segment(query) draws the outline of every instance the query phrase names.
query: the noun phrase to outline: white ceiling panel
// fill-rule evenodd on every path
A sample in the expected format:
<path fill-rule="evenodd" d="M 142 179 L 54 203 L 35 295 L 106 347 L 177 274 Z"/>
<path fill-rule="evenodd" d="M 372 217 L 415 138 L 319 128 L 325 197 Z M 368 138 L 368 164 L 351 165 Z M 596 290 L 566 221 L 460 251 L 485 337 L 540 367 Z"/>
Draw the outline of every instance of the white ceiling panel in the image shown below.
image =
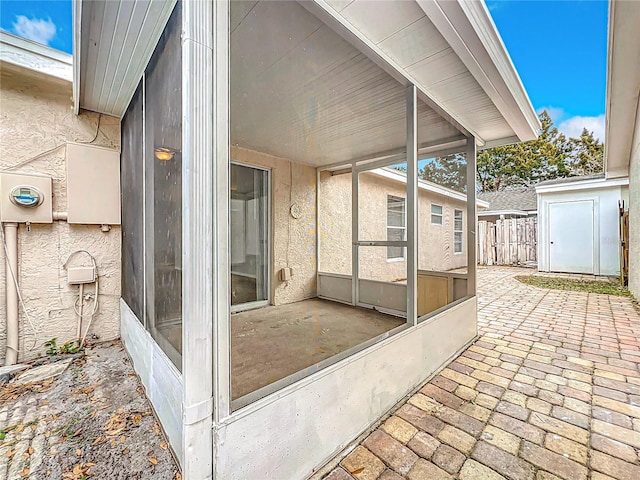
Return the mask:
<path fill-rule="evenodd" d="M 404 147 L 406 142 L 406 92 L 404 87 L 359 51 L 299 5 L 288 2 L 259 2 L 251 12 L 245 12 L 231 39 L 231 136 L 233 144 L 315 166 L 339 162 Z M 460 135 L 458 131 L 422 103 L 419 112 L 424 131 L 420 138 L 424 142 Z"/>
<path fill-rule="evenodd" d="M 426 15 L 414 1 L 374 0 L 356 0 L 340 11 L 346 19 L 358 27 L 372 42 L 377 44 L 392 35 L 402 30 Z"/>

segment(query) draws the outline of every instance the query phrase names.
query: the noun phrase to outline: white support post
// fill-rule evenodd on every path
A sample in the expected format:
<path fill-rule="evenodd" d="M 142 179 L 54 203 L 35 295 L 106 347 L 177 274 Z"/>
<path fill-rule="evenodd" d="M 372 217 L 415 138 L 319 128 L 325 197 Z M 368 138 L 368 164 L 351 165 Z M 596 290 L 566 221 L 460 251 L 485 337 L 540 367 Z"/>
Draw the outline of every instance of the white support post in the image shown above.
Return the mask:
<path fill-rule="evenodd" d="M 231 414 L 231 371 L 230 307 L 231 303 L 230 292 L 230 261 L 229 257 L 230 247 L 230 138 L 230 72 L 229 68 L 230 50 L 229 0 L 217 0 L 209 3 L 213 5 L 213 29 L 214 34 L 213 77 L 214 94 L 212 110 L 206 110 L 214 121 L 213 136 L 213 171 L 214 201 L 213 244 L 214 264 L 213 276 L 214 334 L 213 342 L 214 354 L 214 423 L 219 423 Z"/>
<path fill-rule="evenodd" d="M 407 147 L 407 226 L 406 230 L 407 234 L 407 322 L 411 325 L 417 325 L 417 258 L 418 236 L 417 228 L 418 224 L 417 207 L 418 183 L 417 173 L 418 150 L 417 127 L 417 88 L 412 85 L 407 88 L 407 129 L 406 133 Z"/>
<path fill-rule="evenodd" d="M 213 230 L 215 220 L 213 206 L 214 179 L 212 141 L 214 137 L 212 108 L 214 104 L 212 79 L 213 63 L 213 2 L 182 2 L 182 113 L 183 167 L 182 180 L 183 202 L 183 300 L 182 313 L 183 323 L 182 338 L 183 344 L 182 363 L 183 385 L 183 478 L 213 479 L 213 434 L 212 430 L 213 398 L 213 300 L 214 240 L 219 237 Z"/>
<path fill-rule="evenodd" d="M 475 138 L 472 136 L 467 139 L 466 151 L 467 171 L 467 253 L 467 294 L 471 296 L 476 296 L 476 273 L 477 269 L 476 246 L 477 217 L 476 194 L 476 145 Z"/>
<path fill-rule="evenodd" d="M 352 245 L 352 305 L 356 306 L 359 302 L 359 248 L 358 244 L 359 236 L 359 187 L 358 172 L 356 169 L 356 165 L 354 162 L 352 165 Z"/>

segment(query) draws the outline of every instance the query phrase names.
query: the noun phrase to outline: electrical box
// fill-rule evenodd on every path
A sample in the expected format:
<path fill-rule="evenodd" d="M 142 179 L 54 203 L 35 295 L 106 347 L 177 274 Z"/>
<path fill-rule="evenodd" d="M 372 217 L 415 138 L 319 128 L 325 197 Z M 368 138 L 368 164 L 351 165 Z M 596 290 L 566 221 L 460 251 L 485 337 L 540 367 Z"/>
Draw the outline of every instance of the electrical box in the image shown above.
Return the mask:
<path fill-rule="evenodd" d="M 120 225 L 120 151 L 86 144 L 67 143 L 66 149 L 67 155 L 67 201 L 68 223 L 76 224 Z"/>
<path fill-rule="evenodd" d="M 83 284 L 94 283 L 96 279 L 96 269 L 92 266 L 78 266 L 76 267 L 71 267 L 67 269 L 67 283 L 72 285 L 79 284 Z"/>
<path fill-rule="evenodd" d="M 52 178 L 47 176 L 6 173 L 0 173 L 0 221 L 4 222 L 31 223 L 52 223 Z"/>
<path fill-rule="evenodd" d="M 280 280 L 283 281 L 290 281 L 293 274 L 293 269 L 289 267 L 285 267 L 280 270 Z"/>

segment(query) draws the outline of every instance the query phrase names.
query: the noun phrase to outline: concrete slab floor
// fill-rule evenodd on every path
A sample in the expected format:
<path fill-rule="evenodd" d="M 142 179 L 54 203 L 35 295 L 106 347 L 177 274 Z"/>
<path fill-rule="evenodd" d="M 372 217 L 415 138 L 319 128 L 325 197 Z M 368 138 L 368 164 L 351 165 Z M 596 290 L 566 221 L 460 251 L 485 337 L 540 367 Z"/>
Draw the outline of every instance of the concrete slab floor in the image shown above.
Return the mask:
<path fill-rule="evenodd" d="M 311 299 L 291 304 L 267 307 L 231 315 L 231 372 L 232 398 L 235 399 L 304 369 L 406 323 L 405 319 L 384 314 L 368 309 L 354 307 L 321 299 Z"/>

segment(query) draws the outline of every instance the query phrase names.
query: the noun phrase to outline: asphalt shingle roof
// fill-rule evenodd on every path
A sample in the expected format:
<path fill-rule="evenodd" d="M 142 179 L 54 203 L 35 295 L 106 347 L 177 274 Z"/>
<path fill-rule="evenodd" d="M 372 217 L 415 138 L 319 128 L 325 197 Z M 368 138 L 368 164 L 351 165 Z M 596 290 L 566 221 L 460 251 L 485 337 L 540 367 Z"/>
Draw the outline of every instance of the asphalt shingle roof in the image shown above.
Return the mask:
<path fill-rule="evenodd" d="M 490 205 L 489 210 L 493 211 L 510 210 L 533 211 L 537 210 L 537 195 L 534 187 L 518 189 L 490 192 L 482 192 L 477 195 L 478 199 L 488 202 Z"/>

